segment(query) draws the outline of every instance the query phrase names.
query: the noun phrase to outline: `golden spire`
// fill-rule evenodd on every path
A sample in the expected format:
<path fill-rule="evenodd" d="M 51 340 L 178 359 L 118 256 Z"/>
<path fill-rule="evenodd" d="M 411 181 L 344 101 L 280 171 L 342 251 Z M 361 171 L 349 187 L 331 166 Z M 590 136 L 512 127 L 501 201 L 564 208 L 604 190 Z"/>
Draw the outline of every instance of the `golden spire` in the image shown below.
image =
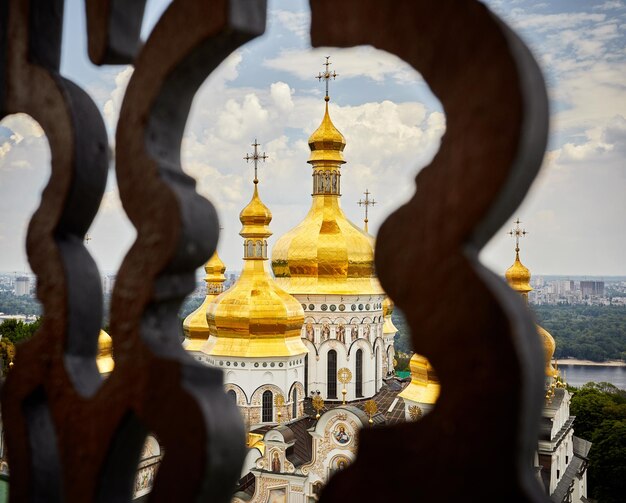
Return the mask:
<path fill-rule="evenodd" d="M 373 199 L 368 199 L 371 194 L 366 187 L 366 191 L 364 193 L 365 197 L 364 200 L 359 199 L 358 204 L 359 206 L 363 206 L 365 210 L 364 227 L 364 232 L 368 233 L 368 206 L 374 206 L 377 202 Z"/>
<path fill-rule="evenodd" d="M 264 151 L 262 155 L 259 154 L 257 148 L 261 145 L 257 143 L 257 139 L 255 137 L 254 143 L 250 145 L 254 147 L 254 151 L 252 155 L 248 154 L 243 158 L 248 162 L 252 160 L 254 164 L 254 183 L 256 184 L 258 183 L 257 170 L 257 165 L 259 160 L 265 161 L 268 157 Z"/>
<path fill-rule="evenodd" d="M 330 56 L 326 56 L 326 61 L 323 65 L 326 67 L 324 72 L 319 72 L 316 77 L 320 83 L 323 78 L 325 82 L 325 101 L 328 102 L 329 100 L 329 82 L 332 77 L 333 81 L 338 76 L 334 70 L 332 73 L 329 71 L 329 67 L 332 63 L 329 62 Z"/>
<path fill-rule="evenodd" d="M 240 234 L 244 239 L 244 264 L 240 278 L 233 286 L 207 306 L 207 320 L 210 336 L 202 351 L 213 356 L 238 357 L 270 357 L 303 355 L 308 351 L 301 340 L 301 330 L 304 320 L 304 314 L 300 303 L 277 285 L 266 269 L 267 255 L 267 238 L 272 235 L 268 226 L 272 218 L 270 211 L 259 198 L 257 173 L 255 168 L 254 188 L 252 199 L 240 214 L 242 229 Z"/>
<path fill-rule="evenodd" d="M 345 139 L 331 121 L 328 108 L 329 97 L 328 92 L 328 85 L 330 78 L 335 79 L 337 75 L 334 71 L 330 73 L 328 68 L 330 64 L 328 55 L 324 64 L 326 68 L 324 72 L 320 72 L 316 78 L 325 80 L 326 93 L 325 98 L 325 113 L 321 124 L 318 128 L 310 137 L 308 141 L 311 153 L 308 163 L 312 164 L 314 169 L 314 181 L 313 194 L 340 194 L 339 185 L 339 165 L 345 163 L 342 153 L 346 144 Z M 336 174 L 337 178 L 324 176 L 318 178 L 317 168 L 331 169 L 320 174 Z"/>
<path fill-rule="evenodd" d="M 206 315 L 208 305 L 212 302 L 224 291 L 225 273 L 226 268 L 219 256 L 217 250 L 207 262 L 204 267 L 205 271 L 205 281 L 207 286 L 206 295 L 204 301 L 198 308 L 186 317 L 183 323 L 183 329 L 186 338 L 183 344 L 184 348 L 189 351 L 199 351 L 210 335 Z"/>
<path fill-rule="evenodd" d="M 326 57 L 325 70 L 316 77 L 326 82 L 325 111 L 321 124 L 308 140 L 311 153 L 308 163 L 313 167 L 312 204 L 308 214 L 302 222 L 279 239 L 273 249 L 272 264 L 274 274 L 279 284 L 292 294 L 309 294 L 370 295 L 383 293 L 374 272 L 373 238 L 347 219 L 340 206 L 341 184 L 341 165 L 345 163 L 342 153 L 346 144 L 345 139 L 331 121 L 328 108 L 328 81 L 338 75 L 327 68 L 331 64 Z"/>
<path fill-rule="evenodd" d="M 519 293 L 527 300 L 527 295 L 532 289 L 530 282 L 531 275 L 529 270 L 521 262 L 519 256 L 519 239 L 526 236 L 527 231 L 519 226 L 521 222 L 519 218 L 514 222 L 515 226 L 508 234 L 515 238 L 516 247 L 515 248 L 516 256 L 514 264 L 505 272 L 505 276 L 510 286 Z"/>
<path fill-rule="evenodd" d="M 521 263 L 519 256 L 519 239 L 529 233 L 520 227 L 521 222 L 519 218 L 514 222 L 515 226 L 508 234 L 515 238 L 515 249 L 516 255 L 514 263 L 505 273 L 506 280 L 511 288 L 520 293 L 526 302 L 528 302 L 528 293 L 533 290 L 530 284 L 531 274 L 528 268 Z M 552 360 L 556 347 L 555 341 L 551 334 L 539 325 L 536 325 L 537 331 L 542 340 L 544 349 L 545 365 L 545 375 L 548 377 L 555 377 L 558 373 L 552 365 Z"/>

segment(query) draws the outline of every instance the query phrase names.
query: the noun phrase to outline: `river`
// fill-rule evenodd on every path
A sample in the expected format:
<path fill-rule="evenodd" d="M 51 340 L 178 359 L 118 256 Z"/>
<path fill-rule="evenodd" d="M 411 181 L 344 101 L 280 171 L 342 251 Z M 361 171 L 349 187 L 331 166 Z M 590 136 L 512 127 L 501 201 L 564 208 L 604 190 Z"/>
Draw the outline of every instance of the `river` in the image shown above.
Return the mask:
<path fill-rule="evenodd" d="M 626 366 L 611 366 L 589 365 L 569 365 L 560 363 L 559 367 L 562 376 L 564 375 L 565 381 L 572 386 L 581 386 L 588 382 L 608 382 L 621 389 L 626 390 Z"/>

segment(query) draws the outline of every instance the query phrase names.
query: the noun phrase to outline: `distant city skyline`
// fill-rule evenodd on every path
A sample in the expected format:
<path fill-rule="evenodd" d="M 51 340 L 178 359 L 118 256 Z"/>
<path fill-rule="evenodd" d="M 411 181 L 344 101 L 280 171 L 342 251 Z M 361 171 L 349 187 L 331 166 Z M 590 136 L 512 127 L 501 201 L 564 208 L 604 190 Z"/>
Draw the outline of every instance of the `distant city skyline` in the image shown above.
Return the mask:
<path fill-rule="evenodd" d="M 242 263 L 239 212 L 252 196 L 253 167 L 244 160 L 255 138 L 269 158 L 259 165 L 260 194 L 272 212 L 270 249 L 277 238 L 301 221 L 310 206 L 311 181 L 307 139 L 322 120 L 324 84 L 315 79 L 328 55 L 338 78 L 330 83 L 330 111 L 333 121 L 346 138 L 345 165 L 342 169 L 342 207 L 353 223 L 363 226 L 364 210 L 358 204 L 367 189 L 378 204 L 369 208 L 369 232 L 375 235 L 384 218 L 412 196 L 414 175 L 434 157 L 445 129 L 445 117 L 441 105 L 418 74 L 399 59 L 370 47 L 310 49 L 308 4 L 303 1 L 270 0 L 267 34 L 234 52 L 208 79 L 196 96 L 183 141 L 182 160 L 184 169 L 198 181 L 198 191 L 216 204 L 223 229 L 218 250 L 229 271 L 239 271 Z M 551 103 L 551 132 L 544 167 L 523 204 L 480 254 L 484 264 L 501 275 L 514 259 L 514 241 L 507 234 L 517 216 L 528 233 L 521 243 L 521 259 L 534 275 L 626 277 L 626 85 L 626 4 L 622 1 L 559 0 L 548 4 L 519 0 L 485 2 L 525 38 L 545 72 Z M 37 124 L 18 115 L 0 122 L 0 271 L 28 271 L 25 248 L 26 229 L 48 175 L 50 153 L 42 131 Z M 132 68 L 115 66 L 98 69 L 87 61 L 83 3 L 77 0 L 69 0 L 66 9 L 62 72 L 89 92 L 104 115 L 112 145 L 114 128 L 126 84 L 132 75 Z M 103 274 L 114 273 L 134 238 L 134 230 L 123 213 L 112 169 L 104 199 L 87 243 Z M 148 2 L 144 38 L 168 2 Z"/>

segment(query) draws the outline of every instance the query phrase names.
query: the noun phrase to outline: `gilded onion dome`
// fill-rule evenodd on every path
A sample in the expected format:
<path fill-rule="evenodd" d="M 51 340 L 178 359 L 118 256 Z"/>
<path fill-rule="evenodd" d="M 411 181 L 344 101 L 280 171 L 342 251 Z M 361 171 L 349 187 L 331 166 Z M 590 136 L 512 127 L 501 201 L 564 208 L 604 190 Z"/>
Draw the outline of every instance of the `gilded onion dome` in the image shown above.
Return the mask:
<path fill-rule="evenodd" d="M 514 263 L 505 273 L 505 277 L 510 287 L 514 290 L 521 294 L 524 299 L 528 302 L 528 293 L 533 290 L 530 284 L 531 274 L 529 269 L 522 264 L 519 257 L 519 238 L 526 235 L 526 231 L 519 228 L 520 223 L 519 219 L 515 222 L 516 226 L 509 234 L 516 237 L 516 255 Z M 557 377 L 558 371 L 553 367 L 552 362 L 553 357 L 556 347 L 555 341 L 551 334 L 542 327 L 537 324 L 536 326 L 538 334 L 541 338 L 544 350 L 545 368 L 545 375 L 548 377 Z"/>
<path fill-rule="evenodd" d="M 337 294 L 341 295 L 378 294 L 383 293 L 374 272 L 374 260 L 373 239 L 347 219 L 340 206 L 341 184 L 340 166 L 345 163 L 342 152 L 345 146 L 344 137 L 332 123 L 328 110 L 328 96 L 321 126 L 309 137 L 310 156 L 308 163 L 312 165 L 313 190 L 311 208 L 302 222 L 279 239 L 273 249 L 272 266 L 275 277 L 280 286 L 292 294 Z"/>
<path fill-rule="evenodd" d="M 515 290 L 525 296 L 533 289 L 530 285 L 531 274 L 528 268 L 525 267 L 521 262 L 519 258 L 519 247 L 516 250 L 516 256 L 514 264 L 505 272 L 505 276 L 510 286 Z"/>
<path fill-rule="evenodd" d="M 430 362 L 424 357 L 416 353 L 412 357 L 410 361 L 411 383 L 398 395 L 404 399 L 419 403 L 433 405 L 437 400 L 440 393 L 440 384 L 437 376 Z"/>
<path fill-rule="evenodd" d="M 384 317 L 383 332 L 385 334 L 394 334 L 398 332 L 398 330 L 393 323 L 392 318 L 392 314 L 394 310 L 394 303 L 389 297 L 385 297 L 383 304 L 383 313 Z"/>
<path fill-rule="evenodd" d="M 258 196 L 258 181 L 255 176 L 254 191 L 251 201 L 240 213 L 240 220 L 243 226 L 240 234 L 244 239 L 244 261 L 241 276 L 231 288 L 217 297 L 207 308 L 207 319 L 210 336 L 202 351 L 213 356 L 244 357 L 273 357 L 299 355 L 308 352 L 300 337 L 304 318 L 302 307 L 298 301 L 278 286 L 267 270 L 267 239 L 271 234 L 268 225 L 272 218 L 271 213 Z"/>
<path fill-rule="evenodd" d="M 197 309 L 186 317 L 183 323 L 183 328 L 186 338 L 183 344 L 186 350 L 191 351 L 199 351 L 209 337 L 209 330 L 206 315 L 207 307 L 224 289 L 225 275 L 224 275 L 226 268 L 219 256 L 217 250 L 205 265 L 205 280 L 207 287 L 206 295 L 204 301 Z"/>
<path fill-rule="evenodd" d="M 114 369 L 114 363 L 112 355 L 112 339 L 108 333 L 101 329 L 98 339 L 98 354 L 96 360 L 97 366 L 100 374 L 108 374 Z"/>

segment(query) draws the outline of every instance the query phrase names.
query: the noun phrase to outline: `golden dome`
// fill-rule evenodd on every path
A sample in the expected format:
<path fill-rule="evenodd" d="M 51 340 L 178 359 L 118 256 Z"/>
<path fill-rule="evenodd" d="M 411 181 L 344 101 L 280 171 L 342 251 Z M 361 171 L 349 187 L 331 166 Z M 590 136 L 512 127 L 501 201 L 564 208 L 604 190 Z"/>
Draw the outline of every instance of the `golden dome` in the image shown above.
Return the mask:
<path fill-rule="evenodd" d="M 417 403 L 428 404 L 435 404 L 440 394 L 440 386 L 438 378 L 433 368 L 428 360 L 415 352 L 410 361 L 411 383 L 398 395 L 404 399 Z"/>
<path fill-rule="evenodd" d="M 519 258 L 519 246 L 516 244 L 516 256 L 514 264 L 506 271 L 505 276 L 510 287 L 521 294 L 526 300 L 528 293 L 533 290 L 530 284 L 531 272 L 521 262 Z M 537 324 L 537 332 L 541 338 L 544 350 L 545 366 L 545 375 L 548 377 L 554 377 L 559 374 L 552 365 L 552 361 L 556 346 L 555 340 L 549 332 Z"/>
<path fill-rule="evenodd" d="M 242 273 L 237 282 L 227 291 L 218 296 L 207 308 L 207 319 L 210 336 L 202 351 L 213 356 L 246 357 L 272 357 L 301 355 L 308 352 L 301 339 L 301 330 L 304 320 L 304 314 L 300 303 L 277 285 L 266 269 L 267 255 L 267 239 L 271 234 L 267 226 L 271 220 L 271 214 L 265 205 L 260 200 L 255 179 L 254 193 L 251 201 L 241 213 L 240 218 L 243 225 L 240 235 L 244 238 L 244 261 Z"/>
<path fill-rule="evenodd" d="M 392 318 L 392 314 L 394 310 L 394 303 L 389 297 L 385 297 L 383 304 L 383 314 L 384 318 L 383 331 L 384 334 L 394 334 L 398 332 L 398 330 L 393 323 Z"/>
<path fill-rule="evenodd" d="M 328 110 L 328 100 L 325 107 L 325 113 L 322 122 L 316 131 L 310 136 L 308 141 L 311 152 L 311 154 L 308 162 L 312 164 L 317 161 L 322 161 L 333 162 L 339 164 L 345 164 L 342 153 L 346 145 L 345 138 L 332 122 Z"/>
<path fill-rule="evenodd" d="M 272 215 L 270 211 L 259 198 L 257 185 L 259 181 L 255 179 L 253 197 L 246 207 L 240 212 L 240 220 L 243 225 L 242 231 L 239 233 L 243 237 L 248 237 L 252 238 L 259 237 L 270 237 L 272 234 L 269 230 L 268 226 L 272 219 Z"/>
<path fill-rule="evenodd" d="M 505 272 L 505 277 L 511 288 L 524 295 L 527 295 L 532 289 L 530 282 L 531 275 L 529 269 L 522 264 L 519 258 L 519 249 L 516 249 L 516 256 L 514 264 Z"/>
<path fill-rule="evenodd" d="M 114 363 L 112 355 L 112 337 L 103 330 L 101 330 L 98 339 L 98 354 L 96 360 L 98 369 L 101 374 L 108 374 L 114 369 Z"/>
<path fill-rule="evenodd" d="M 309 140 L 311 155 L 309 162 L 313 168 L 313 195 L 312 206 L 302 222 L 279 239 L 274 247 L 272 257 L 272 268 L 278 284 L 291 294 L 337 294 L 341 295 L 378 294 L 383 293 L 374 272 L 374 261 L 373 238 L 347 219 L 340 206 L 340 165 L 344 163 L 342 153 L 345 143 L 343 136 L 331 123 L 327 105 L 322 123 Z"/>
<path fill-rule="evenodd" d="M 544 350 L 545 366 L 545 375 L 548 377 L 555 377 L 558 375 L 558 371 L 553 367 L 552 362 L 553 356 L 556 348 L 556 344 L 554 339 L 551 334 L 538 324 L 536 326 L 538 334 L 539 334 L 542 340 Z"/>
<path fill-rule="evenodd" d="M 198 308 L 186 317 L 183 323 L 183 328 L 186 338 L 183 344 L 184 348 L 189 351 L 199 351 L 209 336 L 209 330 L 206 315 L 207 306 L 223 291 L 225 279 L 224 275 L 226 268 L 219 256 L 217 250 L 206 263 L 204 268 L 206 273 L 205 280 L 207 287 L 207 293 L 203 302 Z"/>

